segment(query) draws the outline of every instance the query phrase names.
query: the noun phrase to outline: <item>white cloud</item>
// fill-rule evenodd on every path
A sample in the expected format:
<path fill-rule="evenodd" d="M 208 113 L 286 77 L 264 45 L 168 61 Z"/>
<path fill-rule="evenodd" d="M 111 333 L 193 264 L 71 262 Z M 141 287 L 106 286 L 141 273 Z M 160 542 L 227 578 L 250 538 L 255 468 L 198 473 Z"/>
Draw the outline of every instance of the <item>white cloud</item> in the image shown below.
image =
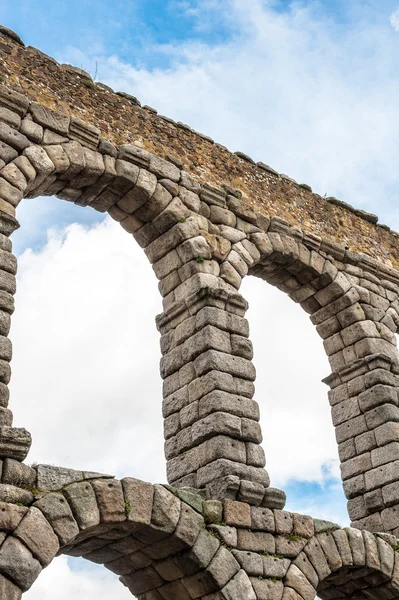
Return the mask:
<path fill-rule="evenodd" d="M 76 570 L 71 569 L 70 560 L 63 556 L 55 559 L 51 565 L 41 573 L 38 579 L 30 590 L 24 594 L 24 599 L 29 600 L 68 600 L 72 598 L 76 598 L 80 600 L 108 600 L 111 598 L 114 600 L 127 600 L 132 597 L 129 591 L 118 581 L 117 577 L 112 574 L 104 568 L 92 568 L 92 563 L 82 563 L 82 567 L 88 565 L 87 570 L 80 569 Z"/>
<path fill-rule="evenodd" d="M 40 252 L 26 251 L 19 259 L 18 291 L 11 335 L 14 346 L 13 375 L 11 389 L 15 423 L 26 427 L 32 432 L 34 441 L 30 458 L 35 461 L 56 463 L 74 467 L 163 480 L 165 476 L 162 456 L 161 381 L 158 376 L 159 344 L 154 318 L 161 308 L 156 279 L 144 255 L 135 245 L 135 241 L 110 219 L 90 229 L 77 225 L 69 226 L 64 233 L 54 231 Z"/>
<path fill-rule="evenodd" d="M 242 287 L 242 293 L 249 302 L 250 307 L 248 314 L 255 354 L 254 361 L 257 369 L 256 392 L 255 397 L 261 408 L 263 436 L 268 468 L 273 485 L 282 486 L 290 479 L 324 481 L 323 467 L 327 464 L 334 475 L 338 475 L 337 452 L 327 395 L 327 388 L 321 381 L 330 371 L 321 340 L 305 312 L 284 294 L 261 280 L 254 278 L 246 278 Z"/>
<path fill-rule="evenodd" d="M 392 26 L 395 31 L 399 31 L 399 8 L 397 8 L 390 16 L 390 22 Z"/>

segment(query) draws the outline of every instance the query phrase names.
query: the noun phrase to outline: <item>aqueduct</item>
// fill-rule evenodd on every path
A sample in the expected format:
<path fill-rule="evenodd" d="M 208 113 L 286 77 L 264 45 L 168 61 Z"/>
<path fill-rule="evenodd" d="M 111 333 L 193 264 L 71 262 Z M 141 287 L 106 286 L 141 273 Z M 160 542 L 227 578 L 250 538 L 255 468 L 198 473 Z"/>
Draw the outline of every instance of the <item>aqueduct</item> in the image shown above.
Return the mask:
<path fill-rule="evenodd" d="M 58 63 L 34 48 L 26 47 L 14 32 L 0 27 L 0 552 L 0 598 L 18 600 L 57 554 L 82 556 L 115 572 L 134 596 L 144 600 L 299 600 L 351 598 L 372 600 L 399 598 L 399 367 L 395 336 L 399 322 L 399 235 L 377 221 L 377 217 L 332 198 L 323 199 L 309 188 L 238 152 L 232 153 L 209 138 L 142 105 L 135 98 L 92 81 L 85 71 Z M 120 481 L 100 474 L 25 463 L 32 437 L 25 429 L 12 427 L 12 412 L 8 409 L 11 351 L 9 332 L 17 266 L 9 237 L 19 225 L 15 215 L 21 199 L 49 194 L 109 214 L 143 249 L 159 281 L 165 311 L 156 320 L 161 336 L 164 424 L 168 485 L 155 485 L 127 477 Z M 254 274 L 286 293 L 307 312 L 321 337 L 332 368 L 326 379 L 352 528 L 343 529 L 332 523 L 284 510 L 285 492 L 271 487 L 265 465 L 257 402 L 253 399 L 255 374 L 244 298 L 239 293 L 242 278 Z"/>

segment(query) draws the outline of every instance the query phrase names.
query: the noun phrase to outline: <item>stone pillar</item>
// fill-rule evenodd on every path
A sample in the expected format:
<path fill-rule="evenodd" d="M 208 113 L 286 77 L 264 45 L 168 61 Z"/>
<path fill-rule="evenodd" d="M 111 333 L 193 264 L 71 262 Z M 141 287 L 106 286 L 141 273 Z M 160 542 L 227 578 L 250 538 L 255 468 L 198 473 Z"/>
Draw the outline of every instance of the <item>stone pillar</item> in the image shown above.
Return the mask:
<path fill-rule="evenodd" d="M 324 345 L 329 358 L 333 373 L 324 380 L 330 387 L 329 397 L 338 446 L 344 491 L 348 501 L 348 512 L 354 526 L 372 531 L 385 531 L 399 534 L 399 409 L 398 405 L 399 373 L 398 357 L 394 332 L 396 325 L 389 326 L 389 320 L 375 321 L 369 318 L 378 311 L 366 302 L 371 298 L 366 290 L 354 286 L 347 290 L 342 289 L 342 294 L 312 315 L 311 319 L 324 339 Z"/>
<path fill-rule="evenodd" d="M 206 490 L 209 497 L 227 497 L 278 508 L 284 507 L 285 497 L 283 492 L 269 488 L 269 477 L 265 469 L 265 456 L 261 446 L 262 436 L 259 420 L 259 406 L 253 398 L 254 392 L 255 369 L 252 360 L 253 353 L 248 323 L 244 316 L 248 305 L 240 294 L 203 286 L 184 300 L 174 304 L 156 319 L 161 336 L 161 372 L 163 379 L 163 413 L 168 482 L 178 487 L 187 486 Z"/>
<path fill-rule="evenodd" d="M 331 387 L 329 395 L 341 463 L 341 473 L 345 495 L 348 499 L 348 510 L 353 526 L 374 531 L 388 531 L 397 535 L 399 531 L 399 412 L 398 403 L 399 367 L 397 362 L 383 354 L 372 354 L 343 368 L 325 380 Z M 348 418 L 343 421 L 345 412 Z"/>
<path fill-rule="evenodd" d="M 8 385 L 11 375 L 10 363 L 12 356 L 12 346 L 8 337 L 10 326 L 11 315 L 14 310 L 14 296 L 16 289 L 16 280 L 17 262 L 15 257 L 12 253 L 12 246 L 9 235 L 20 226 L 18 221 L 10 215 L 0 210 L 0 459 L 8 458 L 23 461 L 27 456 L 31 443 L 31 436 L 25 429 L 12 427 L 13 416 L 11 410 L 8 409 L 9 395 Z"/>

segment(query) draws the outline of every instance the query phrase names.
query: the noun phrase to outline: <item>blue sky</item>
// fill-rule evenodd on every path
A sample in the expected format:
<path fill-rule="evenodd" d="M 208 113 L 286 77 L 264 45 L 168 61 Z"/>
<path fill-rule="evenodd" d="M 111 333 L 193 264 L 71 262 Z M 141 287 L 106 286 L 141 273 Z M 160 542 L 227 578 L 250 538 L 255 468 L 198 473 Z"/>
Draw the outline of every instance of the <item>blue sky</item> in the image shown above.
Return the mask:
<path fill-rule="evenodd" d="M 108 55 L 115 54 L 123 61 L 150 69 L 167 67 L 169 62 L 165 54 L 157 52 L 157 46 L 193 40 L 214 46 L 242 35 L 241 27 L 232 19 L 218 18 L 220 3 L 213 0 L 114 0 L 110 2 L 87 0 L 74 0 L 64 3 L 42 0 L 39 4 L 33 0 L 2 0 L 2 22 L 19 33 L 26 44 L 35 46 L 52 56 L 58 56 L 67 46 L 103 51 Z M 370 24 L 385 26 L 388 32 L 386 16 L 393 12 L 397 5 L 396 0 L 364 1 L 351 0 L 301 1 L 274 0 L 259 3 L 276 14 L 292 15 L 294 11 L 311 10 L 313 17 L 323 23 L 327 23 L 338 36 Z"/>
<path fill-rule="evenodd" d="M 233 150 L 240 150 L 311 186 L 320 194 L 332 195 L 379 215 L 382 221 L 399 231 L 399 105 L 399 0 L 346 0 L 286 2 L 254 0 L 71 0 L 67 3 L 48 0 L 2 0 L 2 24 L 15 30 L 28 45 L 93 73 L 98 64 L 97 78 L 117 90 L 128 91 L 166 115 L 191 125 Z M 159 346 L 153 320 L 160 308 L 155 279 L 141 251 L 102 215 L 52 198 L 25 200 L 17 210 L 21 228 L 14 236 L 14 249 L 20 260 L 17 305 L 12 332 L 14 347 L 12 399 L 16 422 L 32 431 L 34 438 L 31 460 L 132 475 L 157 481 L 164 480 L 158 368 Z M 288 508 L 346 524 L 347 519 L 325 386 L 319 381 L 329 373 L 320 341 L 304 314 L 281 294 L 257 281 L 244 282 L 243 293 L 250 302 L 249 319 L 252 331 L 258 375 L 256 396 L 262 407 L 264 443 L 273 485 L 286 489 Z M 129 597 L 109 579 L 99 581 L 89 564 L 57 560 L 27 596 L 28 600 L 50 600 L 49 585 L 58 580 L 57 599 L 66 600 L 78 589 L 82 600 Z M 141 448 L 147 457 L 144 463 L 134 448 Z M 129 415 L 121 422 L 117 414 Z"/>
<path fill-rule="evenodd" d="M 71 45 L 80 47 L 83 38 L 86 44 L 104 48 L 108 54 L 116 53 L 120 59 L 131 61 L 134 56 L 134 64 L 145 64 L 146 68 L 161 66 L 153 52 L 153 46 L 178 41 L 183 41 L 189 38 L 214 43 L 227 39 L 231 34 L 228 28 L 207 19 L 200 25 L 190 13 L 190 5 L 194 9 L 196 3 L 174 1 L 154 0 L 150 2 L 142 0 L 115 0 L 111 2 L 99 2 L 94 6 L 91 0 L 73 0 L 67 3 L 55 3 L 50 0 L 43 0 L 39 5 L 33 0 L 20 0 L 16 3 L 6 1 L 3 10 L 3 22 L 18 30 L 25 43 L 38 47 L 53 56 L 59 52 L 60 48 Z"/>

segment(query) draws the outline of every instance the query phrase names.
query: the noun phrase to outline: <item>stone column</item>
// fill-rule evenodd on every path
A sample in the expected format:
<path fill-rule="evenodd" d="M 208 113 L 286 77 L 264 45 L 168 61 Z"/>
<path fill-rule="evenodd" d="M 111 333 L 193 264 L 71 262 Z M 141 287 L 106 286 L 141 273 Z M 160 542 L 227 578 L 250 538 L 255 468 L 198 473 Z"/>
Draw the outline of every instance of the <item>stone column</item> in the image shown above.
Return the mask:
<path fill-rule="evenodd" d="M 269 477 L 265 469 L 265 456 L 261 446 L 262 436 L 259 420 L 259 405 L 253 398 L 254 392 L 255 369 L 252 360 L 253 353 L 248 323 L 244 316 L 248 305 L 241 295 L 212 287 L 202 287 L 182 301 L 175 303 L 156 319 L 161 336 L 163 391 L 163 406 L 165 445 L 168 481 L 177 487 L 186 486 L 207 490 L 208 497 L 226 497 L 235 498 L 255 504 L 280 508 L 284 506 L 285 494 L 269 487 Z"/>
<path fill-rule="evenodd" d="M 388 531 L 397 535 L 399 531 L 399 410 L 398 405 L 399 367 L 397 362 L 383 354 L 371 354 L 341 369 L 325 380 L 331 387 L 329 395 L 341 463 L 341 473 L 345 495 L 348 499 L 348 510 L 353 526 L 374 531 Z M 343 421 L 345 411 L 348 418 Z"/>
<path fill-rule="evenodd" d="M 348 499 L 348 512 L 354 526 L 372 531 L 385 531 L 399 534 L 399 409 L 398 405 L 399 367 L 394 331 L 396 327 L 394 323 L 389 329 L 389 320 L 373 321 L 370 317 L 376 312 L 371 305 L 367 290 L 353 286 L 312 315 L 311 319 L 324 339 L 324 345 L 328 355 L 333 373 L 324 380 L 331 388 L 329 397 L 341 464 L 341 473 L 345 495 Z"/>
<path fill-rule="evenodd" d="M 12 427 L 13 418 L 12 411 L 8 408 L 9 396 L 8 384 L 11 376 L 10 362 L 12 357 L 12 346 L 8 337 L 11 317 L 14 310 L 14 296 L 16 289 L 16 280 L 17 262 L 16 258 L 12 253 L 12 246 L 9 235 L 20 226 L 18 221 L 10 215 L 0 210 L 0 459 L 14 459 L 22 462 L 27 456 L 31 443 L 31 436 L 25 429 Z"/>

